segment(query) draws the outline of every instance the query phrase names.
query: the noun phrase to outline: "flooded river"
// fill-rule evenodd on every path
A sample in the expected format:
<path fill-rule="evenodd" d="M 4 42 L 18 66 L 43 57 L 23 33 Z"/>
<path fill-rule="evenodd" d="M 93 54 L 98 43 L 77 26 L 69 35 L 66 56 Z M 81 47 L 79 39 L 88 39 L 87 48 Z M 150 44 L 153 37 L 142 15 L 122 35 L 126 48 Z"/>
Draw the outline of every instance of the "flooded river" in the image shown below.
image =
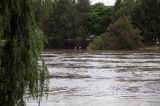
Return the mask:
<path fill-rule="evenodd" d="M 44 98 L 40 106 L 160 106 L 160 53 L 150 52 L 121 52 L 99 51 L 90 52 L 82 51 L 50 51 L 44 53 L 43 57 L 48 67 L 50 73 L 49 80 L 49 87 L 48 98 L 47 100 Z M 26 106 L 37 106 L 36 101 L 30 101 Z"/>

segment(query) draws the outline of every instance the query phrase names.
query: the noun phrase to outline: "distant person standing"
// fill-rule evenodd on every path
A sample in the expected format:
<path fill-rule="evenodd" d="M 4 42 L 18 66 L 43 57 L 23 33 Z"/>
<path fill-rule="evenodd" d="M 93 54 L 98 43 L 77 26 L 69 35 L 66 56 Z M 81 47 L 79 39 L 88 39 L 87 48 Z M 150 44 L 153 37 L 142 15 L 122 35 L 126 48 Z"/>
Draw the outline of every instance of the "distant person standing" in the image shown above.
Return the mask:
<path fill-rule="evenodd" d="M 159 46 L 160 43 L 157 37 L 156 42 L 156 46 Z"/>
<path fill-rule="evenodd" d="M 79 46 L 79 50 L 83 49 L 81 48 L 83 47 Z"/>

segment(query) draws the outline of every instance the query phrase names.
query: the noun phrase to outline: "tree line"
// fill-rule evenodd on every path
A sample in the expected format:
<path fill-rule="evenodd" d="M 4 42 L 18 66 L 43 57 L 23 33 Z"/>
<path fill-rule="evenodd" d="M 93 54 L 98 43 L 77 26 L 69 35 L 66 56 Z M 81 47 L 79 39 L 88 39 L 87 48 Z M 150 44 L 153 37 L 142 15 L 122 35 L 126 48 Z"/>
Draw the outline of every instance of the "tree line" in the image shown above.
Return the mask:
<path fill-rule="evenodd" d="M 52 3 L 52 11 L 48 19 L 44 21 L 44 28 L 43 30 L 47 37 L 48 43 L 46 46 L 46 47 L 53 48 L 63 48 L 72 49 L 76 47 L 78 48 L 79 46 L 83 48 L 87 48 L 86 47 L 90 41 L 91 38 L 89 37 L 92 35 L 98 35 L 106 31 L 106 27 L 111 23 L 112 7 L 106 7 L 104 4 L 100 3 L 97 4 L 92 6 L 91 5 L 89 0 L 54 0 Z"/>
<path fill-rule="evenodd" d="M 52 3 L 52 7 L 51 14 L 49 14 L 49 18 L 43 21 L 43 29 L 42 29 L 47 37 L 48 41 L 48 44 L 44 47 L 53 48 L 58 48 L 73 49 L 74 47 L 81 46 L 82 48 L 86 48 L 90 43 L 93 43 L 93 39 L 100 36 L 101 34 L 108 33 L 109 26 L 119 20 L 119 18 L 126 17 L 127 17 L 127 21 L 123 21 L 125 22 L 129 21 L 128 24 L 132 24 L 133 28 L 139 30 L 139 33 L 135 34 L 133 34 L 139 38 L 140 38 L 138 42 L 142 42 L 141 43 L 141 47 L 143 43 L 144 46 L 150 46 L 155 45 L 155 42 L 160 39 L 160 29 L 159 31 L 160 25 L 160 12 L 159 14 L 160 6 L 160 1 L 158 0 L 117 0 L 114 6 L 106 6 L 102 3 L 98 3 L 93 5 L 91 5 L 89 0 L 54 0 Z M 114 37 L 118 38 L 120 36 L 118 35 Z M 137 42 L 133 42 L 132 46 Z M 118 27 L 117 30 L 121 30 Z M 124 45 L 126 44 L 122 44 L 122 46 Z M 126 42 L 129 42 L 129 38 L 128 41 Z M 114 42 L 114 39 L 113 41 L 110 42 Z M 128 47 L 131 48 L 133 47 Z"/>

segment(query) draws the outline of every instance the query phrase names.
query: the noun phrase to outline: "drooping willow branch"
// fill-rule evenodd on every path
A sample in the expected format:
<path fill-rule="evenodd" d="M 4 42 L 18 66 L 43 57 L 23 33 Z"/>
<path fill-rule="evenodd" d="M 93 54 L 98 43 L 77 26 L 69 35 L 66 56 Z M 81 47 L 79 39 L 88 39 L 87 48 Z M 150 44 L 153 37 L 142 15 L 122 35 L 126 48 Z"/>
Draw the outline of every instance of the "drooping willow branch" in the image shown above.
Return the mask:
<path fill-rule="evenodd" d="M 0 48 L 0 101 L 0 105 L 3 106 L 14 106 L 16 105 L 21 106 L 25 105 L 24 100 L 24 95 L 27 91 L 33 98 L 38 98 L 42 96 L 44 91 L 47 89 L 47 83 L 46 79 L 47 75 L 47 69 L 42 61 L 40 64 L 39 61 L 41 58 L 41 52 L 43 48 L 44 38 L 43 34 L 38 28 L 35 22 L 34 15 L 33 0 L 1 0 L 0 7 L 0 20 L 1 18 L 0 25 L 0 39 L 1 39 L 5 42 L 2 47 L 1 45 Z"/>

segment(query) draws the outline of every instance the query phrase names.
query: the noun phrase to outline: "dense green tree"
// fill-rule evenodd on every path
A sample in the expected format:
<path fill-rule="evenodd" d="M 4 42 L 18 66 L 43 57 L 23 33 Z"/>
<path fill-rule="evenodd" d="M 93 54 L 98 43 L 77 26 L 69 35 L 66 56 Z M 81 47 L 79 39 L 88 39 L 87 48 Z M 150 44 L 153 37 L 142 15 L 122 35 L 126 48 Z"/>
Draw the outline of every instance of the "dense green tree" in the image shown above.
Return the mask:
<path fill-rule="evenodd" d="M 3 26 L 0 26 L 0 31 L 1 37 L 5 42 L 1 48 L 0 61 L 0 105 L 3 106 L 23 106 L 25 105 L 24 98 L 25 93 L 28 93 L 31 97 L 39 99 L 37 98 L 41 96 L 42 96 L 44 90 L 47 89 L 47 83 L 45 80 L 47 73 L 46 69 L 44 66 L 43 62 L 38 62 L 41 56 L 41 52 L 43 47 L 43 40 L 44 42 L 43 34 L 37 27 L 34 17 L 34 8 L 33 4 L 36 3 L 32 0 L 1 0 L 0 7 L 0 14 L 1 18 L 0 23 Z"/>
<path fill-rule="evenodd" d="M 45 34 L 48 35 L 48 47 L 59 48 L 74 48 L 74 46 L 82 46 L 84 47 L 88 41 L 87 42 L 87 38 L 90 36 L 88 35 L 99 35 L 105 32 L 106 32 L 107 26 L 111 23 L 112 11 L 112 7 L 108 7 L 101 3 L 90 6 L 90 4 L 89 0 L 76 0 L 78 1 L 72 0 L 54 0 L 53 5 L 53 11 L 50 17 L 47 21 L 45 25 Z"/>
<path fill-rule="evenodd" d="M 101 3 L 98 3 L 92 6 L 91 7 L 91 11 L 87 14 L 89 14 L 89 21 L 88 19 L 89 26 L 89 30 L 90 34 L 95 35 L 99 35 L 105 32 L 106 32 L 107 26 L 109 26 L 109 23 L 110 25 L 112 18 L 111 20 L 112 16 L 112 7 L 108 7 Z"/>
<path fill-rule="evenodd" d="M 121 17 L 124 16 L 131 16 L 133 12 L 135 5 L 136 7 L 137 1 L 135 0 L 117 0 L 114 7 L 113 18 L 112 20 L 115 21 Z"/>
<path fill-rule="evenodd" d="M 89 33 L 88 22 L 88 17 L 89 19 L 88 13 L 90 10 L 90 1 L 88 0 L 77 0 L 76 6 L 77 12 L 78 17 L 77 17 L 76 21 L 78 21 L 77 26 L 78 24 L 78 31 L 77 29 L 78 33 L 77 31 L 78 34 L 75 39 L 74 42 L 75 40 L 75 45 L 85 46 L 87 37 L 88 37 Z"/>
<path fill-rule="evenodd" d="M 77 2 L 74 0 L 55 0 L 53 3 L 53 11 L 50 17 L 47 21 L 45 25 L 45 32 L 47 36 L 48 34 L 48 45 L 49 47 L 58 48 L 74 48 L 75 45 L 81 45 L 81 44 L 85 39 L 88 34 L 87 23 L 87 14 L 89 7 L 89 1 L 85 0 L 78 0 Z"/>
<path fill-rule="evenodd" d="M 114 10 L 113 21 L 117 20 L 119 17 L 126 16 L 130 16 L 130 20 L 132 20 L 134 26 L 138 27 L 141 31 L 141 34 L 143 37 L 144 38 L 143 41 L 145 44 L 150 45 L 155 44 L 155 42 L 157 38 L 160 39 L 160 30 L 159 32 L 160 24 L 160 17 L 159 19 L 160 11 L 160 1 L 158 0 L 117 0 L 115 6 L 114 5 Z"/>
<path fill-rule="evenodd" d="M 77 0 L 76 7 L 78 11 L 84 14 L 86 14 L 86 12 L 88 12 L 90 8 L 90 1 L 88 0 Z"/>
<path fill-rule="evenodd" d="M 145 44 L 149 44 L 149 45 L 153 43 L 151 42 L 155 42 L 155 39 L 159 38 L 160 40 L 160 29 L 159 31 L 160 27 L 160 0 L 140 0 L 135 9 L 134 10 L 132 17 L 133 18 L 133 22 L 142 32 L 141 34 L 143 35 L 144 41 Z"/>
<path fill-rule="evenodd" d="M 75 30 L 72 28 L 76 27 L 75 28 L 78 26 L 74 26 L 76 21 L 75 20 L 77 16 L 74 14 L 76 13 L 75 8 L 75 1 L 71 0 L 55 0 L 52 5 L 53 5 L 53 9 L 52 13 L 50 17 L 46 22 L 45 27 L 45 32 L 48 37 L 48 46 L 52 47 L 63 48 L 67 48 L 68 44 L 67 40 L 74 40 L 72 39 L 74 35 L 73 34 Z"/>

